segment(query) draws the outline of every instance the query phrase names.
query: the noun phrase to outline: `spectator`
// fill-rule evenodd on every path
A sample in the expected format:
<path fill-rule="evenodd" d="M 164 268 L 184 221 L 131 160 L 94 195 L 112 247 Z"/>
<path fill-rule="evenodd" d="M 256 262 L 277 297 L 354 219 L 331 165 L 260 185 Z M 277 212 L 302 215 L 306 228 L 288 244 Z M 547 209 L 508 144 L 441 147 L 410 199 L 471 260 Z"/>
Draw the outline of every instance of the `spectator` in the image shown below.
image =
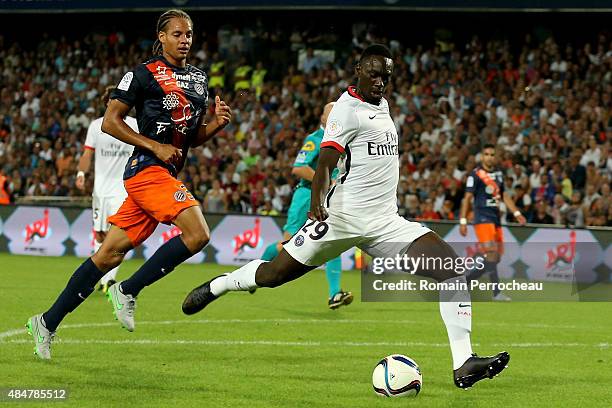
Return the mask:
<path fill-rule="evenodd" d="M 204 208 L 205 212 L 210 213 L 222 213 L 227 211 L 227 205 L 225 191 L 221 187 L 220 181 L 218 179 L 214 179 L 212 183 L 212 187 L 206 194 L 204 201 Z"/>
<path fill-rule="evenodd" d="M 604 206 L 603 201 L 600 197 L 594 199 L 588 207 L 588 211 L 586 213 L 585 221 L 586 225 L 595 226 L 605 226 L 607 223 L 607 212 Z"/>
<path fill-rule="evenodd" d="M 550 212 L 555 224 L 566 225 L 566 213 L 570 210 L 570 206 L 567 203 L 564 198 L 562 194 L 556 194 L 553 201 L 553 206 Z"/>
<path fill-rule="evenodd" d="M 566 216 L 567 224 L 568 226 L 580 228 L 584 226 L 585 219 L 582 204 L 582 196 L 579 191 L 575 191 L 571 199 L 570 208 L 567 212 Z"/>
<path fill-rule="evenodd" d="M 548 212 L 548 206 L 546 201 L 542 200 L 537 202 L 535 206 L 536 210 L 530 222 L 540 224 L 553 224 L 554 222 L 552 216 Z"/>

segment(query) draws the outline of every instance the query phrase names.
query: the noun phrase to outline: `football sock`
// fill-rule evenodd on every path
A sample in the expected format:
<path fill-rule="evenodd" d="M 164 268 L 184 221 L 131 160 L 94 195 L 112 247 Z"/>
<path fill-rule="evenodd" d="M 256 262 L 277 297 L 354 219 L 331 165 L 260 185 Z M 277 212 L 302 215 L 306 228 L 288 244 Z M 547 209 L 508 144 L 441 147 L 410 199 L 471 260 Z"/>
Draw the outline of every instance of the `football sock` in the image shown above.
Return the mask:
<path fill-rule="evenodd" d="M 48 311 L 43 314 L 43 318 L 47 329 L 54 332 L 65 316 L 74 310 L 93 292 L 96 282 L 103 276 L 103 272 L 100 271 L 90 258 L 89 258 L 78 267 L 69 280 L 65 288 Z"/>
<path fill-rule="evenodd" d="M 328 282 L 329 294 L 329 298 L 331 298 L 342 289 L 340 288 L 341 274 L 341 258 L 339 257 L 334 258 L 334 259 L 327 261 L 325 268 L 326 272 L 326 277 Z"/>
<path fill-rule="evenodd" d="M 497 268 L 497 263 L 495 262 L 486 262 L 485 261 L 483 270 L 484 269 L 488 275 L 491 282 L 499 284 L 499 278 Z M 500 293 L 499 289 L 496 285 L 493 291 L 493 295 L 496 295 Z"/>
<path fill-rule="evenodd" d="M 268 262 L 263 260 L 254 260 L 229 274 L 221 276 L 215 279 L 210 283 L 211 293 L 216 296 L 221 296 L 230 291 L 247 291 L 259 287 L 255 281 L 255 277 L 258 267 L 262 264 Z"/>
<path fill-rule="evenodd" d="M 103 284 L 105 284 L 112 280 L 116 281 L 116 276 L 119 269 L 119 266 L 117 266 L 102 277 L 100 282 Z"/>
<path fill-rule="evenodd" d="M 121 292 L 136 297 L 143 288 L 150 285 L 170 273 L 175 267 L 189 258 L 193 255 L 190 250 L 186 247 L 180 235 L 174 237 L 161 246 L 130 278 L 121 283 Z"/>
<path fill-rule="evenodd" d="M 468 290 L 440 290 L 440 313 L 445 324 L 447 330 L 453 361 L 453 369 L 455 370 L 461 367 L 466 360 L 471 357 L 472 353 L 471 341 L 470 339 L 472 315 L 472 307 Z M 459 276 L 442 282 L 442 283 L 467 284 L 466 280 L 464 276 Z"/>
<path fill-rule="evenodd" d="M 262 260 L 266 261 L 270 261 L 274 259 L 279 253 L 277 247 L 277 242 L 275 242 L 267 246 L 261 258 Z"/>

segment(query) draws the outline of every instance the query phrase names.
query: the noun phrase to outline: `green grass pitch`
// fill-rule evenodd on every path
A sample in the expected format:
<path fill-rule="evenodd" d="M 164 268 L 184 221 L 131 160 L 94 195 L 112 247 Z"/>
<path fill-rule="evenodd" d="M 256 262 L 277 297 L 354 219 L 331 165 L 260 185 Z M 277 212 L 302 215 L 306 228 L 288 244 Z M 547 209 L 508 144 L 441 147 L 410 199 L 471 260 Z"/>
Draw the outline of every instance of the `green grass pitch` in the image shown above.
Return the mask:
<path fill-rule="evenodd" d="M 474 349 L 485 356 L 505 349 L 511 353 L 510 367 L 494 380 L 484 380 L 468 391 L 456 389 L 452 381 L 451 358 L 437 303 L 360 303 L 359 298 L 359 273 L 350 271 L 343 274 L 343 287 L 356 293 L 356 300 L 351 306 L 330 312 L 326 305 L 327 290 L 324 274 L 319 270 L 277 289 L 259 289 L 256 294 L 231 293 L 199 314 L 187 318 L 179 308 L 187 291 L 216 274 L 233 269 L 213 264 L 179 266 L 172 274 L 140 293 L 136 311 L 136 332 L 123 331 L 113 319 L 110 305 L 97 291 L 60 326 L 51 361 L 38 361 L 33 355 L 33 344 L 22 327 L 29 316 L 46 309 L 55 299 L 80 261 L 73 257 L 52 258 L 0 255 L 0 284 L 2 300 L 0 311 L 0 388 L 68 388 L 69 400 L 56 403 L 58 407 L 114 406 L 147 407 L 407 407 L 511 407 L 612 406 L 612 303 L 474 303 L 473 337 Z M 383 399 L 373 393 L 371 383 L 371 371 L 380 358 L 393 353 L 407 354 L 419 363 L 424 377 L 423 389 L 417 399 Z M 119 278 L 129 276 L 142 261 L 128 261 L 121 267 Z M 26 406 L 49 405 L 28 402 Z"/>

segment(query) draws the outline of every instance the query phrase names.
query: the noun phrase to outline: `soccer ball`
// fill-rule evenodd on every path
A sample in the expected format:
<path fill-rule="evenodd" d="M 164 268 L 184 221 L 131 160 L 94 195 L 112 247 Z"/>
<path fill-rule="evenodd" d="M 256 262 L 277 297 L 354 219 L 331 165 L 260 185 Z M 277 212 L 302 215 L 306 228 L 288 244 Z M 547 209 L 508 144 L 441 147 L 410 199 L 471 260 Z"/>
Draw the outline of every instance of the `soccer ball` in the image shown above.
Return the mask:
<path fill-rule="evenodd" d="M 415 361 L 406 356 L 398 354 L 393 354 L 382 359 L 375 367 L 372 376 L 373 387 L 376 394 L 380 396 L 391 397 L 417 396 L 421 389 L 422 385 L 422 375 L 418 365 Z"/>

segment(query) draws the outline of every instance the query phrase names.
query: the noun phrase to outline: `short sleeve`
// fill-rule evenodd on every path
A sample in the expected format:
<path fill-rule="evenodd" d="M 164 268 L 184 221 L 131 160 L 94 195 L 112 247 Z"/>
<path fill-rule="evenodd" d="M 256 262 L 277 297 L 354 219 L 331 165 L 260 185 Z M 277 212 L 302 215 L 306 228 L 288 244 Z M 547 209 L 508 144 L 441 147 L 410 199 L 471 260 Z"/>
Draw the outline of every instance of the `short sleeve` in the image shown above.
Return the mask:
<path fill-rule="evenodd" d="M 96 128 L 99 124 L 99 120 L 94 120 L 96 121 L 92 121 L 88 127 L 86 138 L 84 146 L 85 149 L 95 150 L 96 146 L 96 132 L 97 134 Z"/>
<path fill-rule="evenodd" d="M 130 107 L 133 107 L 138 99 L 142 97 L 144 88 L 142 84 L 142 78 L 138 78 L 142 75 L 139 71 L 139 67 L 134 70 L 125 73 L 117 86 L 112 92 L 110 98 L 118 100 L 124 103 Z"/>
<path fill-rule="evenodd" d="M 292 167 L 303 167 L 308 166 L 313 167 L 313 163 L 318 156 L 319 152 L 319 148 L 315 142 L 310 138 L 306 138 L 305 141 L 298 154 Z"/>
<path fill-rule="evenodd" d="M 321 144 L 321 148 L 326 147 L 332 147 L 343 153 L 347 145 L 356 135 L 359 128 L 359 122 L 353 105 L 346 103 L 336 103 L 330 113 L 327 122 L 323 139 Z"/>
<path fill-rule="evenodd" d="M 466 180 L 465 192 L 474 193 L 476 186 L 476 177 L 475 172 L 471 171 Z"/>

